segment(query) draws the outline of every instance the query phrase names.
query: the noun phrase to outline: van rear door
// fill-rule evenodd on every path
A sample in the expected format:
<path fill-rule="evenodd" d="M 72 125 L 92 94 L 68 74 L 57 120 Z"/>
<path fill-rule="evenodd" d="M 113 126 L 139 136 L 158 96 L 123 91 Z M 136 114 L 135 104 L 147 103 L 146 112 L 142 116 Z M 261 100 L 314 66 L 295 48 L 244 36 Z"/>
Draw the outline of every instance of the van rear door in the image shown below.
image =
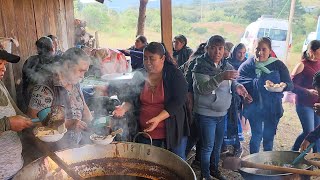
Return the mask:
<path fill-rule="evenodd" d="M 260 28 L 257 36 L 259 38 L 267 36 L 268 37 L 272 40 L 272 48 L 275 53 L 280 60 L 284 60 L 286 54 L 285 54 L 287 49 L 286 48 L 286 44 L 287 30 L 282 29 L 264 28 Z"/>

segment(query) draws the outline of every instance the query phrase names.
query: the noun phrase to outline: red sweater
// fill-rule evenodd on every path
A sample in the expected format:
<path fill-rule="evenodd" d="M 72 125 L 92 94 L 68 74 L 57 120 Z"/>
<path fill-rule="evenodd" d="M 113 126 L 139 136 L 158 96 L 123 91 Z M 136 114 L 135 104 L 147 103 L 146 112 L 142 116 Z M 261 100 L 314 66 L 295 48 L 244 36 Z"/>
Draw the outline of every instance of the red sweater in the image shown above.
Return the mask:
<path fill-rule="evenodd" d="M 148 86 L 149 82 L 146 82 L 142 91 L 140 95 L 141 104 L 140 115 L 140 124 L 141 130 L 143 130 L 149 127 L 149 123 L 147 126 L 146 122 L 160 114 L 164 109 L 164 92 L 163 81 L 161 81 L 156 87 L 153 93 Z M 166 137 L 165 121 L 161 121 L 158 125 L 153 131 L 149 132 L 148 132 L 152 138 L 153 139 L 165 139 Z"/>
<path fill-rule="evenodd" d="M 294 89 L 293 91 L 296 95 L 296 104 L 306 106 L 313 107 L 314 103 L 318 102 L 318 97 L 310 94 L 308 93 L 307 89 L 313 89 L 312 84 L 313 77 L 316 72 L 320 71 L 320 60 L 316 61 L 311 61 L 303 60 L 302 63 L 304 64 L 304 68 L 302 72 L 296 75 L 292 78 L 294 85 Z"/>

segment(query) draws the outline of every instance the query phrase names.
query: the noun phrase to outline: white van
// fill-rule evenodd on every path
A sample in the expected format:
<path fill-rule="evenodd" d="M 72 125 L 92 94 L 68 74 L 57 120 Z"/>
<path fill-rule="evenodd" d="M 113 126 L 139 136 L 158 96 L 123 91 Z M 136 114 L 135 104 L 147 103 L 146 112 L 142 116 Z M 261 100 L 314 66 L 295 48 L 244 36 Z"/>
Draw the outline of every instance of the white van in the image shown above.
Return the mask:
<path fill-rule="evenodd" d="M 306 49 L 307 51 L 308 44 L 313 40 L 320 40 L 320 17 L 319 15 L 316 29 L 316 32 L 310 32 L 305 40 L 303 46 L 302 51 L 303 53 Z"/>
<path fill-rule="evenodd" d="M 311 32 L 311 34 L 310 32 L 304 42 L 302 49 L 302 52 L 306 51 L 310 42 L 313 40 L 314 40 L 318 37 L 317 36 L 316 32 Z"/>
<path fill-rule="evenodd" d="M 258 39 L 262 37 L 269 37 L 272 41 L 272 48 L 276 55 L 280 60 L 284 60 L 284 59 L 286 55 L 287 48 L 286 47 L 286 40 L 288 28 L 288 20 L 278 19 L 274 18 L 271 16 L 263 15 L 256 21 L 248 25 L 242 38 L 241 39 L 241 43 L 243 43 L 246 47 L 249 54 L 249 55 L 253 55 L 255 51 L 255 47 Z M 292 40 L 292 36 L 291 34 L 290 40 L 289 47 L 290 47 Z"/>

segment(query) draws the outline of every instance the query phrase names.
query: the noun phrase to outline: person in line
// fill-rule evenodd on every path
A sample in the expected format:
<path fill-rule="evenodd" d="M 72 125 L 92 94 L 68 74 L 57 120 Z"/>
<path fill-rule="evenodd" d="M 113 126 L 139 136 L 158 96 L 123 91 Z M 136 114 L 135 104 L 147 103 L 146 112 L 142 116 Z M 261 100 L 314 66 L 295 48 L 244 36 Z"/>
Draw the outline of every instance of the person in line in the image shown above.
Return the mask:
<path fill-rule="evenodd" d="M 228 117 L 226 123 L 224 142 L 225 145 L 232 145 L 233 147 L 233 155 L 239 158 L 242 154 L 242 149 L 240 141 L 244 141 L 244 136 L 243 136 L 241 123 L 242 113 L 242 100 L 240 96 L 233 92 L 232 97 L 232 102 L 229 110 L 228 111 Z M 239 70 L 238 69 L 242 63 L 246 61 L 247 58 L 245 56 L 246 52 L 246 48 L 244 44 L 240 43 L 233 47 L 233 48 L 231 52 L 230 58 L 228 58 L 228 62 L 232 65 L 235 70 Z"/>
<path fill-rule="evenodd" d="M 117 117 L 123 117 L 128 110 L 132 110 L 139 124 L 139 131 L 143 131 L 149 134 L 152 138 L 153 145 L 160 147 L 164 147 L 186 160 L 185 151 L 187 140 L 187 136 L 189 136 L 189 124 L 186 105 L 187 83 L 181 71 L 176 68 L 171 62 L 170 57 L 163 45 L 157 42 L 151 42 L 144 48 L 144 68 L 136 72 L 130 84 L 129 85 L 128 92 L 122 93 L 127 95 L 123 104 L 117 107 L 113 113 Z M 149 138 L 144 136 L 138 136 L 138 142 L 148 144 L 150 143 Z"/>
<path fill-rule="evenodd" d="M 0 148 L 0 179 L 8 180 L 12 178 L 23 166 L 22 149 L 22 145 L 19 137 L 17 132 L 21 131 L 32 126 L 33 124 L 31 120 L 19 110 L 2 81 L 3 78 L 6 71 L 6 63 L 17 63 L 20 59 L 20 57 L 9 53 L 6 51 L 1 49 L 0 52 Z"/>
<path fill-rule="evenodd" d="M 201 55 L 205 54 L 205 47 L 207 43 L 201 43 L 198 47 L 196 51 L 192 54 L 189 60 L 183 65 L 185 70 L 184 74 L 188 84 L 188 89 L 187 100 L 188 108 L 189 112 L 193 113 L 193 101 L 194 103 L 193 94 L 193 86 L 192 71 L 196 62 L 195 60 L 196 58 L 201 56 Z M 186 155 L 187 157 L 191 150 L 196 144 L 196 152 L 195 159 L 193 163 L 193 164 L 197 164 L 200 165 L 201 144 L 199 136 L 199 128 L 197 122 L 198 121 L 194 119 L 193 115 L 189 115 L 193 117 L 190 130 L 190 135 L 188 139 L 186 150 Z"/>
<path fill-rule="evenodd" d="M 293 84 L 287 68 L 284 63 L 276 58 L 271 57 L 270 55 L 272 48 L 270 39 L 266 37 L 261 37 L 258 41 L 256 49 L 256 54 L 244 62 L 239 68 L 240 75 L 237 81 L 244 85 L 253 99 L 252 103 L 245 102 L 244 107 L 244 116 L 249 120 L 252 134 L 250 141 L 250 153 L 258 153 L 260 149 L 260 144 L 263 138 L 263 151 L 272 151 L 273 147 L 273 143 L 279 121 L 283 114 L 282 100 L 283 92 L 268 92 L 264 86 L 267 80 L 269 80 L 274 83 L 285 83 L 283 91 L 289 91 L 293 89 Z"/>
<path fill-rule="evenodd" d="M 296 110 L 300 120 L 303 130 L 303 131 L 297 138 L 292 148 L 293 151 L 298 151 L 302 142 L 308 134 L 316 128 L 320 123 L 320 117 L 314 111 L 313 107 L 316 102 L 318 102 L 319 96 L 318 91 L 312 85 L 313 78 L 316 73 L 320 70 L 320 40 L 314 40 L 309 43 L 308 48 L 303 54 L 302 61 L 296 65 L 294 69 L 292 74 L 293 78 L 294 88 L 293 92 L 296 94 Z M 316 145 L 314 148 L 314 152 L 320 152 L 320 140 L 316 141 Z"/>
<path fill-rule="evenodd" d="M 311 143 L 315 143 L 320 137 L 320 125 L 319 125 L 311 132 L 306 136 L 304 140 L 301 144 L 300 146 L 300 150 L 301 152 L 305 150 Z M 314 75 L 312 84 L 315 89 L 320 93 L 320 71 L 319 71 Z M 320 103 L 318 102 L 314 104 L 313 108 L 315 112 L 319 117 L 320 115 Z M 320 54 L 320 50 L 319 51 L 318 49 L 317 54 Z"/>
<path fill-rule="evenodd" d="M 235 45 L 231 42 L 226 42 L 225 45 L 224 58 L 228 60 L 229 60 L 231 56 L 231 52 L 234 46 Z"/>
<path fill-rule="evenodd" d="M 126 50 L 119 50 L 127 56 L 130 56 L 131 62 L 131 64 L 132 70 L 136 70 L 142 68 L 143 68 L 143 50 L 148 43 L 147 44 L 147 39 L 146 37 L 142 35 L 138 35 L 135 41 L 135 45 Z"/>
<path fill-rule="evenodd" d="M 174 37 L 173 44 L 173 59 L 175 63 L 177 66 L 178 67 L 182 66 L 190 57 L 193 52 L 193 50 L 187 46 L 187 38 L 183 35 L 178 35 Z"/>
<path fill-rule="evenodd" d="M 27 107 L 29 103 L 33 89 L 35 84 L 40 83 L 45 80 L 47 75 L 50 74 L 51 69 L 54 58 L 53 58 L 55 54 L 55 49 L 52 40 L 48 37 L 45 36 L 40 38 L 36 41 L 37 52 L 38 54 L 30 57 L 25 61 L 22 70 L 22 91 L 23 95 L 25 98 L 25 106 Z M 25 111 L 27 110 L 22 110 Z"/>
<path fill-rule="evenodd" d="M 90 58 L 84 51 L 79 48 L 69 48 L 62 56 L 59 64 L 56 64 L 52 73 L 45 81 L 36 85 L 33 90 L 29 106 L 28 107 L 28 115 L 33 118 L 37 118 L 37 113 L 42 109 L 56 105 L 61 105 L 65 107 L 65 116 L 66 120 L 65 125 L 68 131 L 61 141 L 57 142 L 58 146 L 56 148 L 60 149 L 64 148 L 77 147 L 82 138 L 82 134 L 81 131 L 87 130 L 87 123 L 92 120 L 92 115 L 86 103 L 85 103 L 79 82 L 84 78 L 84 74 L 88 70 L 90 63 Z"/>
<path fill-rule="evenodd" d="M 224 134 L 224 128 L 227 112 L 230 107 L 232 95 L 230 91 L 233 89 L 242 96 L 246 96 L 247 92 L 244 86 L 234 81 L 238 74 L 228 62 L 224 60 L 224 54 L 225 42 L 224 38 L 219 35 L 213 35 L 207 42 L 206 49 L 206 53 L 196 59 L 196 63 L 194 67 L 192 76 L 193 80 L 194 104 L 193 109 L 195 114 L 195 118 L 198 122 L 200 130 L 201 146 L 201 176 L 205 179 L 213 179 L 213 177 L 220 179 L 225 179 L 225 178 L 218 169 L 218 165 L 220 157 L 220 153 Z M 210 169 L 210 159 L 212 152 L 214 156 L 214 162 L 212 162 Z"/>
<path fill-rule="evenodd" d="M 64 53 L 61 51 L 59 41 L 57 36 L 51 34 L 47 36 L 52 40 L 55 53 L 55 55 L 60 56 Z"/>

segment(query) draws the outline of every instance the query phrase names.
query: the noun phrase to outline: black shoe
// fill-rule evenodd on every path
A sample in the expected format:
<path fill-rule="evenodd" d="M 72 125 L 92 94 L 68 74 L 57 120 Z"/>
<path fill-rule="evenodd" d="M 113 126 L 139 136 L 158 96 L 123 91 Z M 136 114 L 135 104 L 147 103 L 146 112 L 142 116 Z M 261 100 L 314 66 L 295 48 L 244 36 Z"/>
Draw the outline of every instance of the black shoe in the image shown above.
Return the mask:
<path fill-rule="evenodd" d="M 243 151 L 241 147 L 240 148 L 234 149 L 234 153 L 233 156 L 235 157 L 239 157 L 240 159 L 243 153 Z"/>
<path fill-rule="evenodd" d="M 214 171 L 210 170 L 210 175 L 215 178 L 221 180 L 227 180 L 227 178 L 222 175 L 221 172 L 222 171 L 216 170 L 218 171 Z"/>
<path fill-rule="evenodd" d="M 200 180 L 214 180 L 214 178 L 212 176 L 205 178 L 201 175 Z"/>

